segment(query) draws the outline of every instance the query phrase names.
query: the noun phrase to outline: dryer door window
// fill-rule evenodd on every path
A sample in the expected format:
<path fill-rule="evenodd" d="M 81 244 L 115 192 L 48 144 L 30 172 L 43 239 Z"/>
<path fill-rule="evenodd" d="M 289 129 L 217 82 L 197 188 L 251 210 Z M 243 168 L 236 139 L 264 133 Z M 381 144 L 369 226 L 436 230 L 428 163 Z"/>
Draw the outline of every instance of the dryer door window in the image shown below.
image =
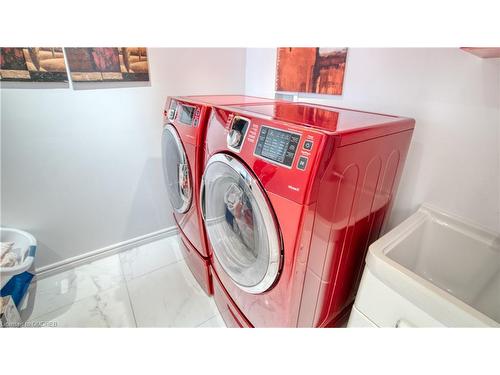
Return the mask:
<path fill-rule="evenodd" d="M 255 177 L 243 164 L 233 157 L 225 154 L 215 154 L 209 161 L 205 170 L 202 183 L 202 207 L 208 236 L 216 258 L 225 271 L 240 288 L 250 293 L 261 293 L 269 289 L 277 279 L 281 260 L 281 243 L 276 218 L 263 190 Z"/>
<path fill-rule="evenodd" d="M 185 213 L 190 207 L 192 200 L 192 189 L 191 174 L 185 151 L 177 132 L 172 125 L 166 125 L 163 131 L 162 140 L 163 168 L 165 181 L 169 198 L 173 208 L 179 213 Z"/>

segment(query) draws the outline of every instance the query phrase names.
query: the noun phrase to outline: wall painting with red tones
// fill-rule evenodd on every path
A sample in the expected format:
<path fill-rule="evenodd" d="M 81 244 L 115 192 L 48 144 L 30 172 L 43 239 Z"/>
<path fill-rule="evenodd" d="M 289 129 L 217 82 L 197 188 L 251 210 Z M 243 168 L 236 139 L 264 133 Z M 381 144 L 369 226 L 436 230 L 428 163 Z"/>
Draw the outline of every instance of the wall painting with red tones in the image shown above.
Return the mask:
<path fill-rule="evenodd" d="M 120 81 L 149 81 L 149 73 L 147 53 L 146 48 L 134 47 L 112 47 L 110 48 L 65 48 L 66 55 L 72 80 L 76 82 Z"/>
<path fill-rule="evenodd" d="M 343 85 L 347 54 L 347 48 L 278 48 L 277 53 L 276 91 L 314 93 L 319 94 L 338 95 L 342 94 Z"/>

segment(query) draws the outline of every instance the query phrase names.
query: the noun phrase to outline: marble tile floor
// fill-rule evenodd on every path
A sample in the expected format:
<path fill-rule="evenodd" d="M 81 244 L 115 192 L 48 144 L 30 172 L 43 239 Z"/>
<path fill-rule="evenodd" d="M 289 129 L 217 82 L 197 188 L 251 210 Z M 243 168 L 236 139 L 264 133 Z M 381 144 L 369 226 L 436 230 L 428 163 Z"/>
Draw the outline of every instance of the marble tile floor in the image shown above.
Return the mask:
<path fill-rule="evenodd" d="M 28 326 L 85 327 L 226 327 L 212 298 L 208 297 L 199 286 L 184 261 L 178 242 L 178 237 L 175 235 L 114 255 L 38 280 L 31 285 L 29 295 L 22 307 L 21 316 Z"/>

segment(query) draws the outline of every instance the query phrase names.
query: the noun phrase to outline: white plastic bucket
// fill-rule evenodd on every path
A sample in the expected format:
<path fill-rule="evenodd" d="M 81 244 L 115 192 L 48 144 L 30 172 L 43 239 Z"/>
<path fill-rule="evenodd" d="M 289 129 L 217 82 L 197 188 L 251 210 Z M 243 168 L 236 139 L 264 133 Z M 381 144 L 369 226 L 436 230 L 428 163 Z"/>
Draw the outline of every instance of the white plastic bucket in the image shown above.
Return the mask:
<path fill-rule="evenodd" d="M 21 261 L 20 263 L 12 267 L 0 267 L 0 291 L 13 276 L 17 275 L 29 270 L 32 266 L 34 261 L 34 255 L 37 244 L 36 239 L 29 233 L 17 229 L 9 228 L 0 228 L 0 242 L 14 242 L 13 250 Z"/>

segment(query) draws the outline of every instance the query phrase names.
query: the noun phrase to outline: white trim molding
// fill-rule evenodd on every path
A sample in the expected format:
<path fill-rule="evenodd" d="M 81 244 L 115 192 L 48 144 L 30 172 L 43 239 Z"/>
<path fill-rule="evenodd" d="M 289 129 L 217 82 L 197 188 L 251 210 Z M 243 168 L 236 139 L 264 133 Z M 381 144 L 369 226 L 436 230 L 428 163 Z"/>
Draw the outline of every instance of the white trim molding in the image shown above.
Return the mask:
<path fill-rule="evenodd" d="M 172 235 L 177 234 L 178 231 L 176 226 L 172 226 L 144 235 L 98 249 L 70 258 L 48 265 L 35 269 L 36 279 L 41 279 L 56 273 L 62 272 L 80 265 L 122 252 Z"/>

